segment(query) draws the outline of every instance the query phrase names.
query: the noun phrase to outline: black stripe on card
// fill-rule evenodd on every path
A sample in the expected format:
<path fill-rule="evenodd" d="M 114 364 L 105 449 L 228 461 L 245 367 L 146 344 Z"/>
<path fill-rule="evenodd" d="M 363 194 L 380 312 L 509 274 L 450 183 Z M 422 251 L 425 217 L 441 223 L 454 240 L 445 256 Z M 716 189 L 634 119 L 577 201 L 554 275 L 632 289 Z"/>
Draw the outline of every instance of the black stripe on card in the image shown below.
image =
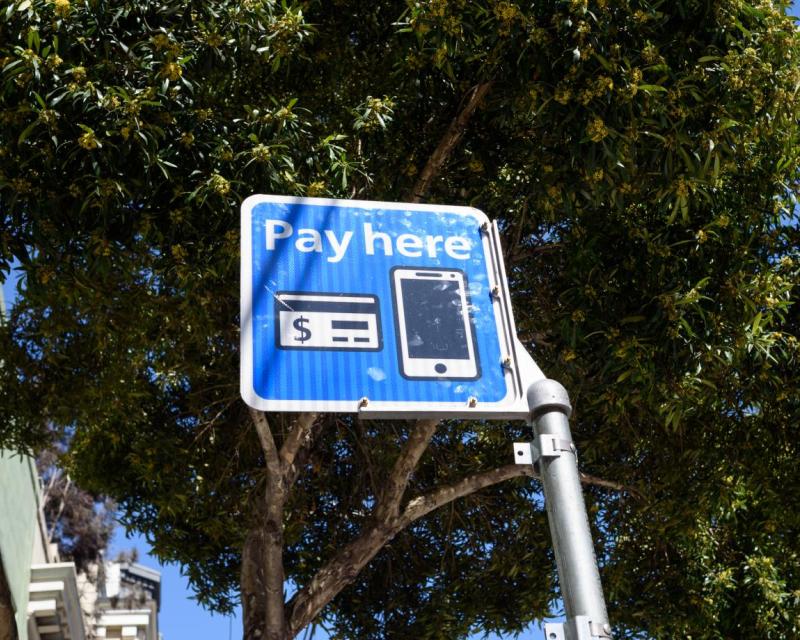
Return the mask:
<path fill-rule="evenodd" d="M 351 330 L 369 330 L 369 322 L 365 321 L 332 320 L 332 329 Z"/>

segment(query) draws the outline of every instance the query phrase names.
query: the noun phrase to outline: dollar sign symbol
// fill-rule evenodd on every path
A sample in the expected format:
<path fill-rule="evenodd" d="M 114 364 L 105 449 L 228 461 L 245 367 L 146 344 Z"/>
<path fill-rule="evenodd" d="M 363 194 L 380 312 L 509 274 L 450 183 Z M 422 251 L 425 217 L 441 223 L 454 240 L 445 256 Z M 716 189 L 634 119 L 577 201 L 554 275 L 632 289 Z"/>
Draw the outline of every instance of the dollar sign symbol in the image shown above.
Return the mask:
<path fill-rule="evenodd" d="M 293 321 L 293 326 L 299 333 L 298 337 L 295 337 L 294 340 L 303 343 L 311 337 L 311 331 L 303 325 L 311 321 L 309 319 L 305 318 L 301 315 L 301 316 Z"/>

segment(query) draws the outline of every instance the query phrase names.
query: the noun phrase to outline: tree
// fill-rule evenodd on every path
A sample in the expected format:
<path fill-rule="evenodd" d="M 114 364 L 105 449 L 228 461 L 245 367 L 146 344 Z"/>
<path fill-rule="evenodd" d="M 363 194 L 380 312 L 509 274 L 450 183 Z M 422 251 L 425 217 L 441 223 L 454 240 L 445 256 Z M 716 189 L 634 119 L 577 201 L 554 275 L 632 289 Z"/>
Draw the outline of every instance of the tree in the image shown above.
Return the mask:
<path fill-rule="evenodd" d="M 90 494 L 73 482 L 60 466 L 60 457 L 64 454 L 54 447 L 40 453 L 37 459 L 37 469 L 43 484 L 42 506 L 49 543 L 56 543 L 61 558 L 74 562 L 77 571 L 90 577 L 94 575 L 93 566 L 102 561 L 103 553 L 107 548 L 115 527 L 114 512 L 116 507 L 111 500 L 102 496 Z"/>
<path fill-rule="evenodd" d="M 85 2 L 27 0 L 8 5 L 0 26 L 3 73 L 0 194 L 3 261 L 17 255 L 27 276 L 22 298 L 4 335 L 0 440 L 21 448 L 46 440 L 44 425 L 55 422 L 74 433 L 70 454 L 76 479 L 119 500 L 126 524 L 146 532 L 161 558 L 181 562 L 204 604 L 225 611 L 242 591 L 246 636 L 287 637 L 316 618 L 349 637 L 464 637 L 471 629 L 514 630 L 545 612 L 557 592 L 541 502 L 529 480 L 495 482 L 533 469 L 506 466 L 509 442 L 525 430 L 521 425 L 362 423 L 345 416 L 265 416 L 247 411 L 236 392 L 238 200 L 254 191 L 471 204 L 501 221 L 520 335 L 544 369 L 570 389 L 576 409 L 575 428 L 616 636 L 791 637 L 798 634 L 797 383 L 797 219 L 792 202 L 798 183 L 798 34 L 781 3 L 625 2 L 466 3 L 205 1 Z M 462 489 L 470 494 L 415 518 Z"/>

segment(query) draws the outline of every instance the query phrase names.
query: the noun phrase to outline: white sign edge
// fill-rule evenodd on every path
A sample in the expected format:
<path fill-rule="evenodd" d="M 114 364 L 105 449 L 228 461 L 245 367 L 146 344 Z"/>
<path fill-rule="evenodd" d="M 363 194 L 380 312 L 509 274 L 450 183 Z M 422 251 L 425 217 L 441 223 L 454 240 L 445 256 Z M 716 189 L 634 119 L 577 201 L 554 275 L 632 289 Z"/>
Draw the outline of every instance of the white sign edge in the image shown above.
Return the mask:
<path fill-rule="evenodd" d="M 433 213 L 447 212 L 474 218 L 480 226 L 486 225 L 487 229 L 491 223 L 486 214 L 477 208 L 465 206 L 319 198 L 254 194 L 243 200 L 240 209 L 241 236 L 240 241 L 240 394 L 245 404 L 254 409 L 271 412 L 308 412 L 355 413 L 367 418 L 392 417 L 429 417 L 512 418 L 525 416 L 527 409 L 519 404 L 526 399 L 517 395 L 515 379 L 518 375 L 516 357 L 512 367 L 503 374 L 508 381 L 506 396 L 499 401 L 479 403 L 474 407 L 456 402 L 437 403 L 413 401 L 372 401 L 362 408 L 360 401 L 294 400 L 279 400 L 262 398 L 255 390 L 253 376 L 252 284 L 252 212 L 255 207 L 264 203 L 289 204 L 305 204 L 351 208 L 416 211 L 427 211 Z M 492 307 L 498 339 L 502 350 L 507 327 L 498 306 L 501 302 Z M 481 237 L 489 278 L 494 280 L 495 276 L 489 262 L 495 253 L 488 233 L 482 233 Z M 489 282 L 506 290 L 505 283 Z M 510 303 L 506 312 L 512 314 Z M 508 316 L 513 327 L 513 315 Z M 503 263 L 502 254 L 496 258 Z M 513 342 L 516 336 L 508 336 Z"/>

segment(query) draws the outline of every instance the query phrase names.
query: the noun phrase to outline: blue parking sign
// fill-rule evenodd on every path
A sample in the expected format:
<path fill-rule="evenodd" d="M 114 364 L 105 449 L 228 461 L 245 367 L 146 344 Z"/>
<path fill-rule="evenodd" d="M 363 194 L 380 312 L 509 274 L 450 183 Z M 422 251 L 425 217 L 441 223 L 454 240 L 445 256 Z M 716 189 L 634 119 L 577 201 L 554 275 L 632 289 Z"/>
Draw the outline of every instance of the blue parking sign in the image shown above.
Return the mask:
<path fill-rule="evenodd" d="M 467 207 L 254 195 L 242 203 L 241 274 L 241 393 L 248 406 L 268 411 L 356 412 L 366 416 L 421 417 L 425 416 L 518 417 L 528 414 L 517 362 L 518 349 L 496 226 L 479 210 Z"/>

